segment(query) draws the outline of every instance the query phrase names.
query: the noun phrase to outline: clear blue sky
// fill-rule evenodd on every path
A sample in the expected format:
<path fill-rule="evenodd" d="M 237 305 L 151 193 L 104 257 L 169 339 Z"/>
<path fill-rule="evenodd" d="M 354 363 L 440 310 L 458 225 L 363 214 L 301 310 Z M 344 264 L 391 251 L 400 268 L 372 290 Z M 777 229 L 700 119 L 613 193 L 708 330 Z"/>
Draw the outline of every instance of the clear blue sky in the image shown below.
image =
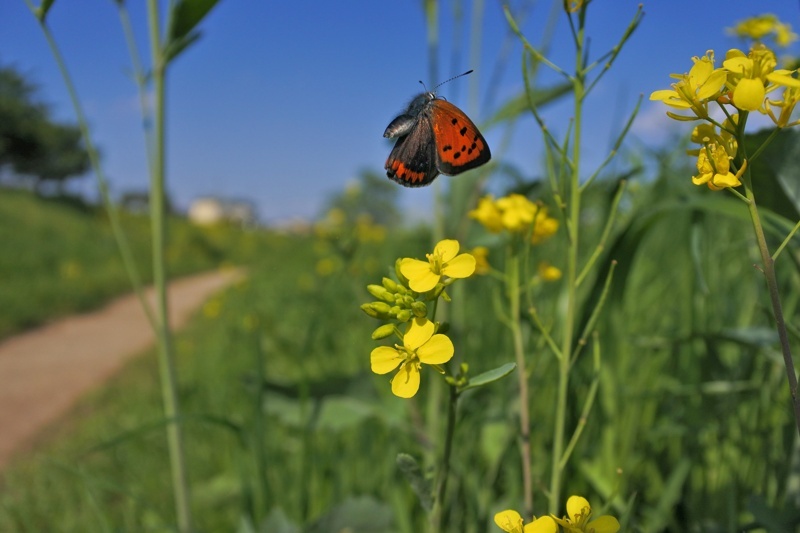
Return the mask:
<path fill-rule="evenodd" d="M 385 127 L 420 89 L 420 78 L 430 85 L 473 67 L 476 73 L 443 86 L 438 92 L 467 111 L 478 124 L 522 87 L 519 63 L 520 46 L 514 39 L 490 103 L 485 102 L 490 80 L 510 36 L 499 1 L 484 2 L 481 58 L 477 64 L 469 61 L 471 2 L 464 2 L 464 23 L 455 23 L 452 1 L 441 4 L 440 80 L 428 80 L 425 22 L 419 0 L 284 1 L 222 0 L 202 25 L 203 38 L 175 62 L 169 82 L 168 149 L 168 189 L 179 207 L 186 207 L 193 198 L 211 194 L 254 200 L 265 222 L 316 215 L 326 197 L 343 188 L 362 169 L 381 171 L 391 144 L 381 137 Z M 638 95 L 669 86 L 669 73 L 688 71 L 692 57 L 713 48 L 721 58 L 727 49 L 741 45 L 723 29 L 748 16 L 771 11 L 800 31 L 800 4 L 794 0 L 753 2 L 722 0 L 644 1 L 645 18 L 590 102 L 586 142 L 588 160 L 599 160 Z M 48 19 L 77 84 L 115 193 L 148 186 L 137 95 L 114 1 L 108 0 L 56 1 Z M 16 66 L 41 88 L 40 97 L 50 104 L 58 120 L 75 120 L 56 66 L 40 31 L 23 0 L 1 0 L 0 5 L 0 63 Z M 615 43 L 640 2 L 630 0 L 595 0 L 590 7 L 589 30 L 594 57 Z M 541 137 L 528 117 L 517 127 L 509 150 L 503 157 L 536 175 L 541 167 Z M 663 118 L 663 109 L 645 100 L 634 135 L 651 143 L 664 138 L 671 125 Z M 549 11 L 550 2 L 536 2 L 522 28 L 532 42 L 539 42 Z M 561 15 L 551 57 L 566 68 L 573 62 L 566 21 Z M 402 191 L 408 216 L 417 216 L 431 204 L 431 187 Z M 142 0 L 128 0 L 142 53 L 147 53 L 146 18 Z M 556 130 L 562 129 L 571 112 L 566 102 L 547 112 Z M 483 131 L 496 156 L 503 131 Z M 87 176 L 79 188 L 93 192 L 95 182 Z M 542 71 L 544 84 L 559 79 Z M 473 89 L 480 93 L 475 105 L 468 96 Z M 800 54 L 797 42 L 789 52 Z"/>

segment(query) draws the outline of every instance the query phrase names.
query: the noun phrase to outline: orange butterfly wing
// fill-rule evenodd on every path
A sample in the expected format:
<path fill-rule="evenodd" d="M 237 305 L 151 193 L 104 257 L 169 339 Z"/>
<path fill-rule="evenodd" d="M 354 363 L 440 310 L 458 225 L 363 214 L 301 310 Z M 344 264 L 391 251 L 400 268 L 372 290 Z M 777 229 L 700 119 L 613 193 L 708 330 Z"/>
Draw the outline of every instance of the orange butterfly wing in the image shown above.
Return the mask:
<path fill-rule="evenodd" d="M 490 160 L 491 156 L 489 147 L 481 133 L 475 125 L 458 107 L 443 99 L 438 98 L 430 104 L 431 123 L 436 146 L 437 168 L 442 174 L 455 175 L 484 164 Z"/>

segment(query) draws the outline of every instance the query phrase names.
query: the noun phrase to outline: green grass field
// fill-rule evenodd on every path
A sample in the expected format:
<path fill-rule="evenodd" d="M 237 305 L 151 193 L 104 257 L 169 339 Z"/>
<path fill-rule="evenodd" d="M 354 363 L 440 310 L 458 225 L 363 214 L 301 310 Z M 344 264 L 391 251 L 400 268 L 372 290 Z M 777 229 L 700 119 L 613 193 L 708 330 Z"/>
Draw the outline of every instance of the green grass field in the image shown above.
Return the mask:
<path fill-rule="evenodd" d="M 388 377 L 369 372 L 370 334 L 378 323 L 361 312 L 359 304 L 373 300 L 364 287 L 392 274 L 396 257 L 423 257 L 432 244 L 425 232 L 394 231 L 383 242 L 338 248 L 344 240 L 298 235 L 261 235 L 248 262 L 250 278 L 209 302 L 176 340 L 193 506 L 199 531 L 337 531 L 424 531 L 426 516 L 395 463 L 398 453 L 407 453 L 424 463 L 437 449 L 441 433 L 426 434 L 438 377 L 426 368 L 420 393 L 410 401 L 391 395 Z M 664 174 L 663 179 L 633 186 L 600 263 L 616 259 L 618 266 L 598 330 L 602 350 L 598 394 L 567 470 L 565 491 L 609 504 L 603 511 L 618 517 L 625 531 L 733 531 L 756 520 L 779 528 L 790 521 L 798 478 L 790 460 L 797 442 L 782 364 L 777 355 L 761 278 L 751 266 L 752 247 L 746 219 L 695 201 L 698 191 L 684 181 Z M 168 531 L 174 525 L 155 356 L 146 353 L 50 432 L 32 454 L 15 462 L 4 474 L 0 505 L 0 531 Z M 492 514 L 520 501 L 516 375 L 464 394 L 459 405 L 446 518 L 448 531 L 493 532 Z M 457 357 L 477 373 L 513 360 L 512 339 L 497 317 L 498 282 L 488 275 L 460 281 L 449 310 Z M 533 474 L 539 504 L 549 468 L 557 364 L 529 320 L 524 329 L 530 366 Z M 594 376 L 590 365 L 580 365 L 571 380 L 568 425 L 577 423 Z M 49 252 L 57 265 L 104 225 L 101 217 L 70 231 L 70 242 Z M 463 245 L 488 244 L 493 268 L 503 269 L 503 239 L 485 233 L 472 221 Z M 797 317 L 798 275 L 789 258 L 779 260 L 788 317 Z M 560 288 L 555 282 L 539 287 L 535 304 L 542 317 L 556 316 Z M 615 184 L 602 181 L 587 196 L 586 211 L 601 219 Z M 533 250 L 532 263 L 546 257 L 557 264 L 564 244 L 556 238 Z M 85 279 L 106 279 L 99 266 L 112 263 L 112 246 L 104 263 L 79 255 Z M 605 280 L 601 271 L 581 289 L 586 309 Z M 58 206 L 39 206 L 54 218 L 73 216 Z M 587 215 L 586 239 L 601 230 Z M 25 228 L 58 227 L 41 221 Z M 219 261 L 243 252 L 222 252 Z"/>
<path fill-rule="evenodd" d="M 93 308 L 111 297 L 131 290 L 131 285 L 104 211 L 75 201 L 38 198 L 27 192 L 10 189 L 0 189 L 0 241 L 3 251 L 0 256 L 0 337 L 38 325 L 49 319 Z M 193 226 L 183 219 L 174 218 L 170 230 L 169 268 L 172 275 L 177 276 L 217 268 L 227 262 L 241 261 L 253 253 L 253 236 L 225 226 L 206 228 Z M 151 269 L 149 237 L 149 221 L 145 215 L 123 215 L 123 223 L 144 281 L 149 281 Z"/>

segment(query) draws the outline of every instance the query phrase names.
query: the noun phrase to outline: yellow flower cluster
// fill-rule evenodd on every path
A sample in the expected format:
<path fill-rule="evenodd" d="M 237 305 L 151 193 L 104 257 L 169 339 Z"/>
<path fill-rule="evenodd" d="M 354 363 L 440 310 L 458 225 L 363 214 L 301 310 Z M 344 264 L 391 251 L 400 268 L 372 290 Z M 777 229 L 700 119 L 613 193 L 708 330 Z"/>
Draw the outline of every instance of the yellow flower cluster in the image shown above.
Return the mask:
<path fill-rule="evenodd" d="M 495 200 L 490 194 L 481 198 L 476 209 L 469 212 L 469 216 L 479 222 L 491 232 L 496 233 L 504 230 L 514 233 L 526 232 L 532 229 L 531 239 L 533 244 L 541 243 L 555 234 L 559 226 L 559 221 L 548 215 L 547 207 L 530 201 L 527 197 L 519 194 L 512 194 Z"/>
<path fill-rule="evenodd" d="M 434 300 L 443 294 L 444 289 L 456 280 L 470 277 L 476 271 L 476 259 L 469 253 L 459 253 L 460 246 L 457 240 L 441 240 L 434 248 L 433 252 L 426 255 L 426 261 L 409 258 L 397 259 L 396 270 L 399 283 L 384 277 L 381 285 L 373 284 L 366 288 L 378 301 L 364 304 L 360 307 L 368 316 L 383 320 L 394 320 L 407 324 L 404 334 L 392 323 L 380 325 L 371 336 L 376 341 L 395 334 L 402 340 L 402 344 L 376 347 L 370 354 L 371 370 L 379 375 L 398 370 L 392 381 L 392 391 L 397 397 L 411 398 L 419 391 L 421 364 L 426 364 L 443 374 L 445 370 L 440 366 L 450 360 L 454 353 L 453 342 L 445 335 L 437 332 L 439 325 L 428 318 L 427 301 Z"/>
<path fill-rule="evenodd" d="M 733 35 L 743 38 L 749 38 L 761 42 L 767 37 L 772 37 L 776 45 L 782 47 L 786 47 L 799 38 L 798 35 L 793 32 L 790 25 L 782 22 L 773 14 L 768 13 L 746 19 L 737 23 L 733 28 L 729 28 L 728 32 Z"/>
<path fill-rule="evenodd" d="M 501 511 L 494 516 L 494 521 L 500 528 L 509 533 L 556 533 L 560 525 L 565 532 L 576 533 L 581 532 L 604 533 L 615 533 L 619 531 L 620 525 L 617 519 L 609 515 L 604 515 L 590 521 L 591 509 L 589 502 L 584 497 L 572 495 L 567 502 L 567 516 L 559 519 L 553 515 L 540 517 L 525 525 L 520 514 L 513 510 Z"/>
<path fill-rule="evenodd" d="M 765 46 L 757 43 L 747 54 L 737 49 L 731 49 L 727 53 L 722 67 L 715 68 L 714 51 L 709 51 L 702 57 L 692 57 L 694 64 L 687 74 L 671 74 L 677 81 L 671 85 L 672 89 L 657 90 L 650 94 L 650 100 L 661 101 L 671 108 L 691 112 L 687 116 L 669 111 L 666 114 L 677 121 L 709 120 L 708 103 L 730 104 L 740 111 L 758 111 L 771 117 L 778 127 L 787 127 L 798 123 L 787 124 L 797 99 L 792 97 L 775 100 L 765 98 L 771 93 L 784 89 L 797 90 L 800 86 L 796 70 L 776 69 L 777 63 L 774 52 Z M 785 118 L 781 122 L 770 109 L 780 107 Z"/>
<path fill-rule="evenodd" d="M 669 117 L 679 121 L 704 121 L 693 130 L 692 141 L 701 145 L 700 149 L 688 152 L 696 157 L 698 174 L 692 177 L 693 183 L 699 185 L 706 184 L 712 191 L 741 186 L 740 178 L 747 165 L 747 160 L 736 160 L 739 146 L 737 141 L 742 135 L 747 113 L 756 111 L 769 117 L 779 129 L 799 125 L 800 120 L 792 120 L 792 114 L 800 98 L 800 81 L 797 70 L 779 69 L 775 53 L 762 43 L 756 42 L 748 53 L 733 48 L 727 52 L 721 67 L 716 67 L 714 52 L 709 50 L 704 56 L 692 58 L 694 64 L 688 73 L 670 75 L 677 80 L 669 89 L 653 91 L 649 100 L 660 101 L 673 110 L 666 111 Z M 783 42 L 797 37 L 773 15 L 764 15 L 739 23 L 735 30 L 736 34 L 758 39 L 772 32 Z M 709 115 L 709 105 L 713 103 L 718 105 L 727 118 L 722 125 Z"/>

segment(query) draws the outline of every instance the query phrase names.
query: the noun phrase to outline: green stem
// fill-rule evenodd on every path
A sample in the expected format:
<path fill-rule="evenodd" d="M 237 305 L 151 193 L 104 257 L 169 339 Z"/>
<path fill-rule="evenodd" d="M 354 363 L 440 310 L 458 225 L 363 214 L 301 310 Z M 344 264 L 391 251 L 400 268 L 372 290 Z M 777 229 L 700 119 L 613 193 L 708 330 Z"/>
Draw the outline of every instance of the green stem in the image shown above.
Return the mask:
<path fill-rule="evenodd" d="M 431 514 L 431 533 L 443 531 L 444 504 L 449 476 L 450 463 L 456 423 L 457 405 L 459 394 L 456 385 L 449 385 L 450 393 L 445 440 L 445 446 L 440 470 L 438 476 L 434 505 Z"/>
<path fill-rule="evenodd" d="M 579 14 L 579 23 L 576 34 L 576 75 L 572 78 L 574 97 L 574 127 L 572 168 L 569 177 L 569 217 L 567 227 L 569 242 L 567 254 L 567 299 L 561 350 L 562 357 L 558 360 L 559 368 L 551 470 L 549 510 L 550 514 L 557 514 L 560 508 L 560 495 L 562 488 L 562 476 L 564 468 L 560 462 L 564 452 L 569 380 L 573 339 L 577 309 L 577 292 L 580 212 L 581 189 L 579 185 L 582 115 L 582 108 L 584 96 L 584 51 L 583 47 L 585 27 L 584 22 L 585 8 Z"/>
<path fill-rule="evenodd" d="M 796 425 L 800 433 L 800 399 L 798 399 L 798 384 L 791 352 L 786 326 L 783 315 L 778 285 L 774 267 L 774 261 L 769 251 L 760 218 L 751 183 L 750 168 L 745 170 L 744 180 L 746 195 L 749 201 L 748 208 L 762 261 L 763 272 L 767 285 L 777 329 L 789 385 Z"/>
<path fill-rule="evenodd" d="M 130 246 L 121 224 L 119 212 L 116 206 L 111 200 L 107 181 L 97 151 L 94 146 L 89 129 L 77 92 L 62 55 L 49 28 L 43 20 L 37 16 L 37 10 L 30 0 L 25 0 L 26 4 L 37 19 L 60 71 L 71 100 L 78 122 L 79 127 L 96 180 L 103 204 L 108 213 L 112 231 L 121 255 L 125 269 L 135 293 L 153 330 L 156 330 L 156 320 L 152 309 L 145 297 L 139 272 L 136 266 Z"/>
<path fill-rule="evenodd" d="M 182 434 L 179 419 L 180 414 L 177 387 L 177 379 L 168 311 L 166 263 L 165 259 L 166 243 L 165 160 L 165 141 L 166 59 L 161 42 L 158 6 L 158 0 L 148 0 L 148 15 L 150 35 L 154 97 L 154 124 L 152 154 L 150 200 L 154 283 L 156 291 L 156 304 L 158 323 L 159 364 L 164 411 L 167 421 L 167 436 L 178 527 L 181 533 L 192 532 L 192 519 Z"/>
<path fill-rule="evenodd" d="M 533 498 L 530 429 L 528 374 L 526 369 L 523 339 L 520 320 L 520 270 L 518 253 L 512 251 L 507 260 L 507 269 L 506 286 L 509 303 L 509 319 L 508 324 L 511 329 L 517 370 L 519 393 L 520 454 L 521 458 L 524 502 L 524 515 L 533 516 Z"/>

